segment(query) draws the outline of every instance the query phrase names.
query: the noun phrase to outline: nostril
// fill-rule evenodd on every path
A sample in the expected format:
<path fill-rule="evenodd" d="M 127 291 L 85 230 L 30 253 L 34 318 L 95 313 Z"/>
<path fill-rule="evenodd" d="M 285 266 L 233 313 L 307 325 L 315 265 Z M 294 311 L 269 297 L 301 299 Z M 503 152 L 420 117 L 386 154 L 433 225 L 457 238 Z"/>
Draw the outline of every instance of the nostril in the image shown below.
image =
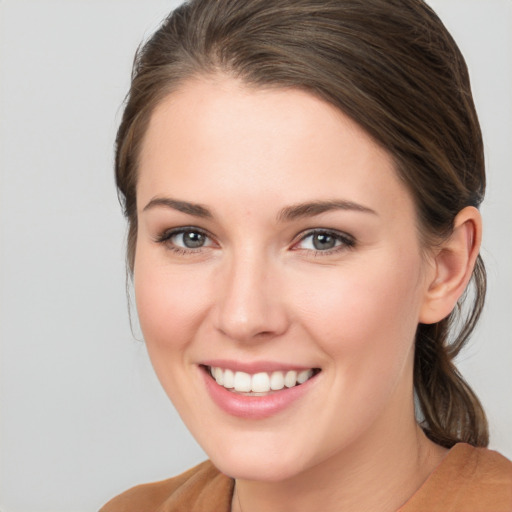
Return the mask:
<path fill-rule="evenodd" d="M 255 337 L 269 337 L 273 335 L 274 334 L 270 331 L 263 331 L 256 334 Z"/>

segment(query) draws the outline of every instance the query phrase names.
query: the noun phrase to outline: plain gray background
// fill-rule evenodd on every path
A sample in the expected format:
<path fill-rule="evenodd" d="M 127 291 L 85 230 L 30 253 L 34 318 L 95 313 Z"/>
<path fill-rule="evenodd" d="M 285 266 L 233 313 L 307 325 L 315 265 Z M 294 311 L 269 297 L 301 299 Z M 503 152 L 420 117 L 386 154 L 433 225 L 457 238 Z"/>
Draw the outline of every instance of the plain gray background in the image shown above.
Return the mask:
<path fill-rule="evenodd" d="M 54 512 L 93 511 L 115 494 L 135 484 L 173 476 L 206 457 L 181 423 L 153 375 L 144 345 L 133 338 L 129 326 L 124 279 L 124 224 L 116 198 L 112 172 L 112 146 L 122 100 L 127 89 L 134 50 L 177 2 L 160 0 L 0 0 L 0 487 L 0 509 L 4 512 Z M 459 358 L 461 369 L 486 406 L 491 426 L 491 446 L 512 458 L 511 368 L 512 364 L 512 172 L 512 2 L 508 0 L 431 0 L 467 57 L 486 144 L 489 188 L 483 212 L 486 229 L 483 252 L 489 271 L 489 297 L 484 319 L 470 346 Z"/>

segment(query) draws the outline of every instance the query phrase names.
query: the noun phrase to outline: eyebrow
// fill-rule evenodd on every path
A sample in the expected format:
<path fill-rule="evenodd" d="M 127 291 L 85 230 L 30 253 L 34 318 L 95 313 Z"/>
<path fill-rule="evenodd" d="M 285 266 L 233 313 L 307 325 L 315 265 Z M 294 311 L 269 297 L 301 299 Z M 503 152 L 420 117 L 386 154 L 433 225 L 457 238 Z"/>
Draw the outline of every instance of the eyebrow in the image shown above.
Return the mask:
<path fill-rule="evenodd" d="M 327 201 L 317 201 L 300 203 L 283 208 L 277 216 L 277 220 L 280 222 L 290 221 L 306 217 L 312 217 L 333 210 L 338 210 L 353 211 L 378 215 L 377 212 L 372 209 L 357 203 L 345 200 L 331 200 Z"/>
<path fill-rule="evenodd" d="M 174 199 L 165 197 L 157 197 L 150 200 L 143 210 L 144 211 L 160 206 L 169 208 L 194 216 L 202 218 L 213 218 L 213 216 L 209 209 L 202 205 Z"/>
<path fill-rule="evenodd" d="M 333 210 L 338 210 L 353 211 L 378 215 L 375 211 L 370 208 L 354 202 L 345 200 L 331 200 L 327 201 L 316 201 L 300 203 L 283 208 L 277 215 L 277 222 L 283 222 L 292 221 L 300 218 L 311 217 Z M 200 218 L 214 218 L 212 212 L 206 207 L 200 204 L 164 197 L 155 197 L 149 201 L 147 205 L 143 208 L 143 212 L 156 207 L 166 207 Z"/>

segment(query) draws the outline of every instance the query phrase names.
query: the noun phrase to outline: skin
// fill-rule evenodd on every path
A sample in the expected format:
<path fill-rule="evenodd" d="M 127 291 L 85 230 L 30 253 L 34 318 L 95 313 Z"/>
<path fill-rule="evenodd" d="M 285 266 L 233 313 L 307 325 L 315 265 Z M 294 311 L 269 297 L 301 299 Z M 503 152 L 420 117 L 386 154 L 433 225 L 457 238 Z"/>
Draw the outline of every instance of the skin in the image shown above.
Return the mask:
<path fill-rule="evenodd" d="M 419 488 L 447 452 L 424 437 L 414 418 L 412 375 L 415 330 L 419 322 L 438 321 L 449 312 L 466 285 L 479 246 L 479 216 L 470 208 L 458 217 L 453 237 L 432 254 L 421 247 L 413 199 L 396 174 L 391 156 L 343 113 L 313 96 L 300 90 L 254 89 L 226 76 L 192 79 L 168 97 L 155 109 L 142 146 L 137 190 L 138 226 L 134 278 L 138 314 L 151 360 L 162 385 L 193 435 L 220 470 L 237 479 L 232 509 L 277 511 L 396 510 Z M 209 398 L 199 364 L 214 357 L 239 361 L 273 361 L 323 370 L 305 395 L 284 410 L 266 419 L 250 420 L 226 414 Z M 285 208 L 307 202 L 341 201 L 354 203 L 372 211 L 338 208 L 313 215 L 277 220 Z M 184 226 L 209 233 L 202 248 L 187 251 L 179 234 L 162 242 L 162 235 Z M 333 230 L 354 241 L 353 247 L 340 239 L 333 251 L 316 250 L 310 229 Z M 153 201 L 158 197 L 200 204 L 212 213 L 208 218 Z"/>

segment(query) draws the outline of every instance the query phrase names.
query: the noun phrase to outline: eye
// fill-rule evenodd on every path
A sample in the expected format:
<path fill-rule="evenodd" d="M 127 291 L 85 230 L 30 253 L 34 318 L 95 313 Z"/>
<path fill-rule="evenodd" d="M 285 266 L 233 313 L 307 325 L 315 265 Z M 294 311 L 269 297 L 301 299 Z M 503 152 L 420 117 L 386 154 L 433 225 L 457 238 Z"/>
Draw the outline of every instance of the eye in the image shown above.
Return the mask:
<path fill-rule="evenodd" d="M 207 240 L 207 238 L 203 233 L 191 231 L 186 231 L 172 236 L 171 239 L 176 245 L 191 249 L 196 249 L 204 246 Z"/>
<path fill-rule="evenodd" d="M 306 233 L 294 247 L 294 249 L 305 250 L 319 252 L 331 252 L 355 246 L 355 240 L 349 235 L 335 231 L 323 230 L 315 230 Z"/>
<path fill-rule="evenodd" d="M 209 236 L 203 231 L 197 228 L 189 227 L 191 228 L 180 228 L 166 231 L 159 236 L 156 241 L 165 244 L 171 249 L 180 252 L 192 251 L 213 245 L 213 243 Z"/>

